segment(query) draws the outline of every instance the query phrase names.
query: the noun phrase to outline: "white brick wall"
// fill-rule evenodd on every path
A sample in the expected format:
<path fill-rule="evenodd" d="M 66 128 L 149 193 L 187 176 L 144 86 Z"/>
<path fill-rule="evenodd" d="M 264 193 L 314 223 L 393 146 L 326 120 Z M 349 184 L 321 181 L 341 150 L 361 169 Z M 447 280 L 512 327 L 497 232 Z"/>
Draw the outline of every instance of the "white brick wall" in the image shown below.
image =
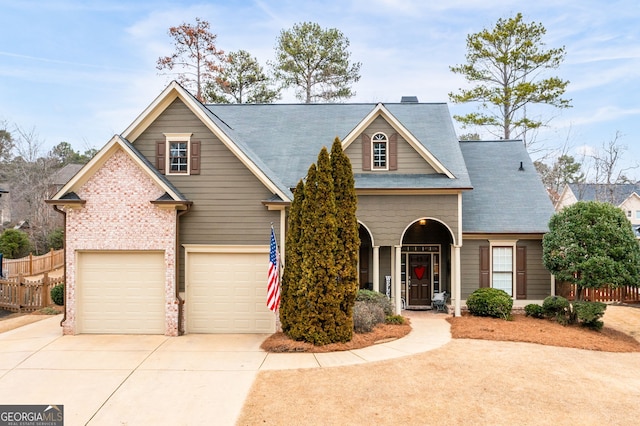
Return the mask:
<path fill-rule="evenodd" d="M 164 209 L 149 203 L 161 196 L 165 192 L 124 152 L 118 149 L 103 165 L 76 193 L 87 203 L 80 208 L 66 209 L 66 274 L 67 310 L 66 319 L 63 325 L 64 334 L 77 334 L 75 293 L 76 285 L 76 252 L 80 250 L 160 250 L 164 251 L 166 267 L 165 304 L 166 327 L 165 334 L 171 336 L 178 336 L 178 303 L 175 278 L 176 256 L 175 250 L 176 238 L 176 212 L 171 209 Z"/>

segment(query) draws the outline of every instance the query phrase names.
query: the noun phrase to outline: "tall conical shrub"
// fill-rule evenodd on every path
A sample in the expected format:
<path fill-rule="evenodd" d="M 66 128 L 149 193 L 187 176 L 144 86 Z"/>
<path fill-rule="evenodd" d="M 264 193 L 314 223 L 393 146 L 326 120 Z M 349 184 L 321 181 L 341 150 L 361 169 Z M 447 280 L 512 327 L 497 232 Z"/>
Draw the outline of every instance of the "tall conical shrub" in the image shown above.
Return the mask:
<path fill-rule="evenodd" d="M 304 198 L 304 182 L 300 180 L 294 192 L 294 197 L 289 210 L 288 225 L 285 248 L 285 266 L 281 283 L 281 302 L 279 312 L 282 329 L 285 334 L 289 334 L 292 328 L 297 324 L 301 322 L 301 313 L 299 303 L 303 298 L 298 297 L 300 290 L 300 283 L 302 256 L 300 248 L 301 230 L 301 211 Z"/>
<path fill-rule="evenodd" d="M 338 325 L 341 335 L 348 334 L 350 341 L 353 330 L 353 308 L 358 288 L 357 266 L 360 243 L 356 213 L 357 209 L 357 198 L 353 173 L 350 160 L 343 151 L 340 139 L 336 137 L 331 150 L 331 166 L 334 185 L 334 190 L 336 206 L 337 242 L 334 257 L 338 274 L 339 291 L 341 292 L 341 310 L 344 314 L 344 321 Z"/>
<path fill-rule="evenodd" d="M 334 148 L 336 158 L 332 159 L 325 147 L 321 150 L 316 164 L 310 165 L 305 183 L 299 182 L 289 213 L 289 228 L 287 238 L 285 271 L 283 275 L 282 296 L 280 315 L 283 331 L 291 338 L 318 344 L 349 341 L 352 337 L 353 329 L 352 313 L 357 289 L 357 272 L 356 268 L 359 243 L 357 223 L 355 213 L 357 205 L 350 162 L 342 150 L 338 139 Z M 336 196 L 344 207 L 344 211 L 336 205 Z"/>

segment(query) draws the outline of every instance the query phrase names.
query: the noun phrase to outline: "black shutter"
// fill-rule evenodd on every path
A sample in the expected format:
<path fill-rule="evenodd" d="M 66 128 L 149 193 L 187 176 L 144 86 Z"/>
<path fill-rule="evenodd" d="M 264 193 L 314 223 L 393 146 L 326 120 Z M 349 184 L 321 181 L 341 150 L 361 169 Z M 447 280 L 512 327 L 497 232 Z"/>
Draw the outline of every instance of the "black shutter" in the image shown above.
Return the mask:
<path fill-rule="evenodd" d="M 479 287 L 490 287 L 490 246 L 480 246 L 479 260 L 480 268 L 479 283 Z"/>
<path fill-rule="evenodd" d="M 166 141 L 156 141 L 156 167 L 161 174 L 165 174 L 166 158 Z"/>

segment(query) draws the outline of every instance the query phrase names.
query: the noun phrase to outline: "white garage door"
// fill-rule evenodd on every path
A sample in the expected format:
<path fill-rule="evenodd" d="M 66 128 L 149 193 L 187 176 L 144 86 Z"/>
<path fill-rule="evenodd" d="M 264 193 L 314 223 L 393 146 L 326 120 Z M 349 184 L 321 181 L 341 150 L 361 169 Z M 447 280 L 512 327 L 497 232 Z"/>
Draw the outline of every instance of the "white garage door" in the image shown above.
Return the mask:
<path fill-rule="evenodd" d="M 76 285 L 77 291 L 77 325 L 80 333 L 129 334 L 165 334 L 165 271 L 164 254 L 160 252 L 136 251 L 122 252 L 78 252 Z"/>
<path fill-rule="evenodd" d="M 252 252 L 242 252 L 242 248 L 235 249 L 240 252 L 187 252 L 186 307 L 186 327 L 188 333 L 273 333 L 275 329 L 275 314 L 266 308 L 267 273 L 269 256 L 267 247 L 260 249 L 258 253 Z"/>

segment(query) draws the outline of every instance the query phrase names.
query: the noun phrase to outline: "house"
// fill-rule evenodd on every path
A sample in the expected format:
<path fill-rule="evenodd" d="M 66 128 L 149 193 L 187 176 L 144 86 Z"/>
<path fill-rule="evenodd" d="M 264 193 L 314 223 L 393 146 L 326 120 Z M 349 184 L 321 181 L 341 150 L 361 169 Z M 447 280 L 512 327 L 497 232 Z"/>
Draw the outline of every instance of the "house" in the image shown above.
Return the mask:
<path fill-rule="evenodd" d="M 579 201 L 593 201 L 608 202 L 622 209 L 632 226 L 637 238 L 640 238 L 640 184 L 600 184 L 572 183 L 564 186 L 555 205 L 555 210 L 558 211 Z"/>
<path fill-rule="evenodd" d="M 287 209 L 293 197 L 292 190 L 316 160 L 320 149 L 339 137 L 354 169 L 361 243 L 359 262 L 359 286 L 389 293 L 399 313 L 403 306 L 417 310 L 430 305 L 435 292 L 448 291 L 456 316 L 469 293 L 482 286 L 500 287 L 513 296 L 515 306 L 539 301 L 553 292 L 552 276 L 543 268 L 541 240 L 554 209 L 521 141 L 458 141 L 447 105 L 412 102 L 365 104 L 333 104 L 203 105 L 174 81 L 120 134 L 113 137 L 48 203 L 66 216 L 66 311 L 63 323 L 64 333 L 129 333 L 177 335 L 183 333 L 270 333 L 276 329 L 276 316 L 265 308 L 270 228 L 273 224 L 284 257 Z"/>

